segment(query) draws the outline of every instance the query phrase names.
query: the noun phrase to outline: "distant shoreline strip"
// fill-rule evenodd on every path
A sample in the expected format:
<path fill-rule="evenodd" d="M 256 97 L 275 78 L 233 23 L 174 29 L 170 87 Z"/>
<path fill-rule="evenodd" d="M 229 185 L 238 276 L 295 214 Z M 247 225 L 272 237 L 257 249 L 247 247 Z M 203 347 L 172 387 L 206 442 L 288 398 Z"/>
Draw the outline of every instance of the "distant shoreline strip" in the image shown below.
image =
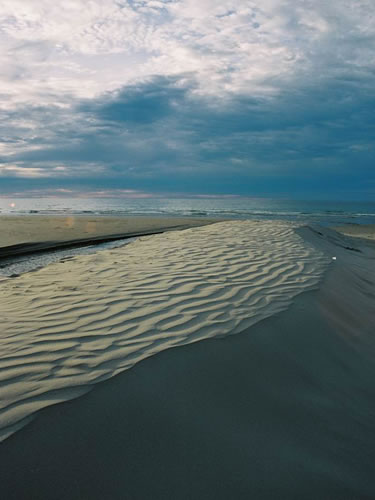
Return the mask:
<path fill-rule="evenodd" d="M 137 238 L 144 236 L 149 236 L 159 234 L 173 230 L 184 230 L 190 228 L 189 224 L 185 226 L 176 225 L 156 230 L 138 232 L 122 233 L 111 235 L 61 241 L 47 241 L 23 243 L 1 247 L 0 248 L 0 260 L 17 256 L 24 256 L 47 252 L 55 250 L 64 250 L 111 242 L 124 239 Z"/>

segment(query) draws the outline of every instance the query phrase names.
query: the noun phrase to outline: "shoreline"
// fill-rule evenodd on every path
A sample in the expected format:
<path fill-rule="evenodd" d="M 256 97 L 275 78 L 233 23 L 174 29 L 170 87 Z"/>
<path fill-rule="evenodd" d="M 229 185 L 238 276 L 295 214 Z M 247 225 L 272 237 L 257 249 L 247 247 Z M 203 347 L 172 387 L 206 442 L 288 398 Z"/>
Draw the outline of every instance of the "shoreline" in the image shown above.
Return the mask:
<path fill-rule="evenodd" d="M 261 321 L 238 335 L 209 339 L 164 351 L 142 361 L 129 370 L 95 386 L 91 392 L 75 400 L 59 404 L 40 411 L 37 419 L 0 444 L 0 466 L 2 470 L 2 489 L 8 500 L 35 497 L 48 500 L 58 493 L 61 500 L 130 498 L 134 500 L 176 498 L 180 500 L 243 498 L 270 500 L 275 498 L 348 500 L 372 498 L 375 494 L 374 475 L 375 424 L 373 413 L 375 362 L 375 344 L 370 316 L 373 304 L 371 277 L 375 271 L 367 266 L 374 249 L 361 246 L 361 253 L 354 253 L 342 247 L 335 247 L 337 260 L 327 273 L 319 289 L 300 294 L 288 309 Z M 332 250 L 331 233 L 314 240 L 323 248 Z M 303 229 L 305 238 L 317 238 L 309 229 Z"/>
<path fill-rule="evenodd" d="M 356 238 L 360 238 L 370 240 L 375 240 L 375 224 L 358 224 L 352 223 L 354 224 L 344 224 L 341 226 L 335 226 L 331 228 L 337 231 L 348 236 Z"/>
<path fill-rule="evenodd" d="M 226 221 L 226 219 L 201 217 L 160 216 L 112 216 L 102 215 L 88 216 L 84 214 L 73 215 L 55 215 L 43 214 L 11 215 L 0 215 L 0 260 L 15 257 L 25 256 L 59 250 L 71 249 L 120 240 L 160 234 L 169 231 L 177 231 Z M 332 226 L 332 230 L 344 235 L 369 242 L 375 239 L 375 224 L 347 224 L 340 226 Z M 90 234 L 90 237 L 78 237 L 78 234 Z M 16 228 L 10 228 L 16 222 Z M 296 223 L 303 227 L 303 223 Z M 126 230 L 118 232 L 121 228 Z M 51 238 L 46 240 L 47 235 Z M 265 222 L 260 220 L 255 222 Z"/>
<path fill-rule="evenodd" d="M 162 232 L 180 230 L 207 225 L 221 221 L 222 219 L 181 217 L 157 217 L 135 216 L 114 217 L 106 216 L 87 216 L 83 215 L 73 216 L 27 215 L 23 216 L 15 215 L 0 216 L 0 259 L 15 256 L 28 255 L 55 250 L 79 247 L 119 240 L 163 233 Z"/>

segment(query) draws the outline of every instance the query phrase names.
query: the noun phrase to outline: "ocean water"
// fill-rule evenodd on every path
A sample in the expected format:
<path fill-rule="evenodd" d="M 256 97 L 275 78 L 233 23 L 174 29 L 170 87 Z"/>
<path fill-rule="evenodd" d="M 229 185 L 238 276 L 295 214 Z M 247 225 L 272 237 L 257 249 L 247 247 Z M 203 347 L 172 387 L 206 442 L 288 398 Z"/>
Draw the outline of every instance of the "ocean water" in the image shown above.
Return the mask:
<path fill-rule="evenodd" d="M 263 198 L 223 197 L 210 197 L 208 198 L 139 198 L 135 199 L 115 198 L 14 198 L 0 198 L 0 214 L 52 214 L 120 216 L 133 215 L 213 217 L 239 219 L 282 220 L 319 223 L 325 226 L 349 223 L 364 224 L 375 223 L 375 202 L 313 201 L 309 201 Z"/>

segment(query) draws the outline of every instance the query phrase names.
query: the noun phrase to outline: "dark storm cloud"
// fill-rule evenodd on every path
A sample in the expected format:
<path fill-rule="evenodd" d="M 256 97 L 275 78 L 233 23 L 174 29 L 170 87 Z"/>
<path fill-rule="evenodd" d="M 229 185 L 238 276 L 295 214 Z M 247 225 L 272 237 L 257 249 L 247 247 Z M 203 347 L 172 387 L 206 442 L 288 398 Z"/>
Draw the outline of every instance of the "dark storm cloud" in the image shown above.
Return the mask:
<path fill-rule="evenodd" d="M 162 119 L 174 113 L 177 104 L 182 102 L 188 89 L 187 85 L 179 85 L 179 79 L 174 78 L 156 77 L 155 78 L 142 84 L 132 85 L 111 94 L 111 93 L 105 95 L 96 101 L 88 102 L 80 106 L 81 110 L 93 113 L 101 119 L 116 122 L 130 123 L 135 125 L 149 124 Z"/>
<path fill-rule="evenodd" d="M 289 86 L 272 97 L 252 97 L 240 95 L 220 99 L 197 95 L 193 81 L 185 76 L 179 77 L 159 77 L 106 94 L 97 99 L 77 102 L 69 109 L 39 109 L 19 110 L 19 118 L 39 121 L 42 113 L 44 127 L 41 135 L 17 134 L 17 112 L 10 119 L 14 123 L 13 140 L 20 141 L 13 154 L 0 158 L 4 168 L 1 179 L 2 186 L 24 185 L 36 182 L 49 186 L 69 186 L 118 188 L 148 189 L 156 191 L 241 193 L 239 194 L 313 192 L 325 195 L 342 192 L 363 193 L 374 187 L 375 125 L 373 113 L 375 102 L 373 91 L 364 83 L 347 79 L 321 81 L 319 85 Z M 6 165 L 16 165 L 20 170 L 7 170 Z"/>

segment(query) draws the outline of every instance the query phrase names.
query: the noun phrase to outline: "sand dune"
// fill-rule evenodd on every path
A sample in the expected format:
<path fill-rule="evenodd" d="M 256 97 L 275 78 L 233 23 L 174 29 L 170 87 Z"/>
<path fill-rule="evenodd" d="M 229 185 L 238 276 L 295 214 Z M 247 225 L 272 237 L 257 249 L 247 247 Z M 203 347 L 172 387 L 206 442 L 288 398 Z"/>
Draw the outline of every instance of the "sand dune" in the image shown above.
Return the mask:
<path fill-rule="evenodd" d="M 296 233 L 293 225 L 283 222 L 232 221 L 160 235 L 142 237 L 127 246 L 88 256 L 80 256 L 4 282 L 0 290 L 0 319 L 2 323 L 0 373 L 0 434 L 2 440 L 28 422 L 33 413 L 44 407 L 82 394 L 95 384 L 129 368 L 139 361 L 165 349 L 211 337 L 238 333 L 259 321 L 287 308 L 297 294 L 317 287 L 331 261 L 327 255 L 306 242 Z"/>

